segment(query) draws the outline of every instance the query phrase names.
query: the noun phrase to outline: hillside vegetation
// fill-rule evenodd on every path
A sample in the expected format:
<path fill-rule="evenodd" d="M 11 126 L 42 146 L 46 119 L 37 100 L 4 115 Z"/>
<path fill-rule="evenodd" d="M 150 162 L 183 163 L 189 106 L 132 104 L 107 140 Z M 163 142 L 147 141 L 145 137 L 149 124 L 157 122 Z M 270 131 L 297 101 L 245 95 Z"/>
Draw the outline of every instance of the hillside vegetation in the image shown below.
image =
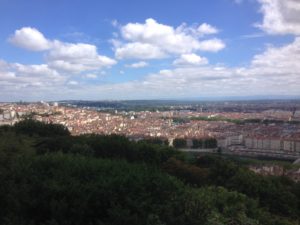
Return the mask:
<path fill-rule="evenodd" d="M 42 123 L 30 120 L 26 120 L 13 126 L 0 126 L 0 224 L 15 225 L 171 225 L 220 225 L 224 224 L 241 225 L 295 225 L 299 224 L 300 214 L 300 185 L 284 177 L 265 177 L 257 175 L 235 161 L 217 156 L 204 156 L 193 159 L 188 158 L 182 153 L 162 143 L 147 141 L 133 142 L 122 136 L 113 135 L 109 136 L 91 135 L 71 136 L 66 128 L 60 125 Z"/>

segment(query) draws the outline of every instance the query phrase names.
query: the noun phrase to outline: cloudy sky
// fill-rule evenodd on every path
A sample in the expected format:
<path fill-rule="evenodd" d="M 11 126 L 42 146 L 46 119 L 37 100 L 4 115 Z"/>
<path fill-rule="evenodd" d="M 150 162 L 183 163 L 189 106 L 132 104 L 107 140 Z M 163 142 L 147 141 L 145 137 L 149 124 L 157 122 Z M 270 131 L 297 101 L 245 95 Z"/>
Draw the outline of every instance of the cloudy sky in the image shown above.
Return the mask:
<path fill-rule="evenodd" d="M 76 0 L 0 0 L 0 101 L 83 99 L 95 100 L 112 99 L 189 99 L 261 97 L 277 96 L 281 97 L 300 96 L 300 0 L 211 0 L 207 1 L 191 0 Z"/>

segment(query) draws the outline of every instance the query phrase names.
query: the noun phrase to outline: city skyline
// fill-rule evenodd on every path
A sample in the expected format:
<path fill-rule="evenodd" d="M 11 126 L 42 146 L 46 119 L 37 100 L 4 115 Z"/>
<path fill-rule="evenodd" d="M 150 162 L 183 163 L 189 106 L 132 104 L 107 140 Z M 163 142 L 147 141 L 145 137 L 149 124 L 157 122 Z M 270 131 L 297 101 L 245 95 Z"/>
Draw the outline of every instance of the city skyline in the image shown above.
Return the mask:
<path fill-rule="evenodd" d="M 168 0 L 163 2 L 155 1 L 93 1 L 16 1 L 0 0 L 0 101 L 24 101 L 78 99 L 90 100 L 119 99 L 221 99 L 229 96 L 233 99 L 246 98 L 261 98 L 273 96 L 284 98 L 300 96 L 300 3 L 295 0 L 218 0 L 201 2 L 193 0 L 173 2 Z"/>

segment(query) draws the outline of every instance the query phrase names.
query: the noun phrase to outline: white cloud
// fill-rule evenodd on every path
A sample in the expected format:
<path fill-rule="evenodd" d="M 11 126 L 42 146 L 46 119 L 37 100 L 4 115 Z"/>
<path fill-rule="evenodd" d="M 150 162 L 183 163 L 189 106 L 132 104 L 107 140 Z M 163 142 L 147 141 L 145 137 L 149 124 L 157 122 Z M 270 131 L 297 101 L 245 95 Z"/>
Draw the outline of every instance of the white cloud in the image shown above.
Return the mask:
<path fill-rule="evenodd" d="M 51 61 L 53 60 L 49 61 L 48 60 L 48 64 L 51 68 L 59 70 L 64 72 L 75 73 L 79 73 L 83 71 L 88 70 L 88 68 L 82 64 L 76 64 L 69 62 L 65 60 L 57 60 Z"/>
<path fill-rule="evenodd" d="M 140 68 L 148 66 L 148 63 L 144 61 L 140 61 L 140 62 L 133 63 L 129 65 L 126 65 L 126 67 L 135 68 Z"/>
<path fill-rule="evenodd" d="M 145 24 L 135 23 L 129 23 L 121 28 L 121 32 L 123 37 L 128 40 L 131 41 L 139 41 L 149 43 L 153 42 L 157 43 L 157 39 L 163 39 L 167 38 L 167 39 L 171 36 L 176 36 L 175 31 L 172 27 L 165 25 L 157 23 L 154 19 L 146 19 Z"/>
<path fill-rule="evenodd" d="M 96 46 L 93 45 L 80 43 L 76 44 L 57 42 L 56 41 L 54 46 L 51 50 L 48 56 L 51 59 L 55 59 L 60 60 L 62 59 L 71 60 L 79 58 L 85 59 L 83 58 L 97 57 L 97 50 Z"/>
<path fill-rule="evenodd" d="M 17 46 L 33 51 L 43 51 L 45 63 L 37 65 L 26 65 L 18 63 L 9 63 L 0 59 L 0 90 L 1 98 L 5 100 L 15 99 L 61 99 L 63 95 L 70 96 L 77 96 L 76 90 L 84 88 L 79 81 L 71 80 L 72 75 L 81 73 L 82 75 L 76 77 L 83 79 L 94 79 L 97 73 L 102 74 L 101 69 L 109 67 L 117 63 L 114 59 L 98 54 L 97 47 L 94 45 L 82 43 L 68 43 L 57 40 L 51 40 L 46 38 L 41 32 L 34 28 L 25 27 L 15 31 L 15 34 L 10 37 L 9 41 Z"/>
<path fill-rule="evenodd" d="M 52 78 L 59 76 L 58 72 L 49 68 L 49 66 L 45 64 L 35 65 L 25 65 L 17 63 L 13 64 L 10 66 L 15 69 L 18 73 L 19 74 L 29 76 L 34 76 L 32 75 L 48 77 L 54 77 Z"/>
<path fill-rule="evenodd" d="M 249 65 L 242 67 L 229 67 L 225 65 L 215 65 L 209 64 L 207 59 L 198 55 L 197 51 L 205 50 L 216 51 L 225 47 L 224 43 L 217 38 L 207 39 L 198 39 L 194 33 L 183 27 L 177 29 L 164 25 L 157 27 L 163 30 L 166 29 L 166 35 L 171 31 L 175 34 L 184 34 L 193 38 L 197 43 L 197 48 L 186 48 L 187 52 L 171 51 L 171 44 L 165 48 L 159 43 L 147 41 L 148 36 L 156 38 L 164 31 L 157 32 L 153 29 L 154 35 L 148 29 L 146 34 L 138 34 L 141 26 L 144 30 L 145 24 L 133 24 L 125 36 L 115 47 L 118 58 L 134 58 L 138 56 L 143 59 L 160 58 L 170 56 L 178 58 L 173 62 L 176 68 L 160 71 L 146 76 L 140 80 L 131 81 L 115 84 L 100 84 L 96 82 L 82 81 L 78 79 L 95 79 L 101 72 L 96 70 L 113 65 L 115 61 L 107 57 L 99 55 L 96 46 L 82 43 L 66 43 L 55 40 L 48 40 L 51 44 L 50 48 L 46 50 L 45 55 L 46 63 L 39 65 L 26 65 L 15 63 L 10 63 L 0 60 L 0 93 L 2 99 L 22 99 L 26 97 L 37 100 L 44 96 L 50 99 L 60 99 L 64 96 L 71 96 L 75 98 L 97 99 L 102 98 L 116 99 L 137 98 L 169 98 L 211 96 L 274 95 L 300 95 L 300 38 L 295 38 L 294 42 L 281 46 L 270 46 L 263 52 L 254 56 Z M 145 65 L 145 61 L 139 61 L 127 66 L 136 68 Z M 81 73 L 76 79 L 72 78 L 72 74 Z M 172 46 L 180 46 L 178 43 Z M 119 71 L 121 75 L 124 71 Z"/>
<path fill-rule="evenodd" d="M 9 69 L 10 66 L 9 63 L 8 63 L 5 61 L 0 59 L 0 71 L 4 71 Z"/>
<path fill-rule="evenodd" d="M 67 81 L 72 77 L 60 74 L 58 71 L 54 70 L 45 64 L 37 65 L 25 65 L 17 63 L 10 63 L 0 60 L 0 99 L 3 101 L 30 100 L 49 100 L 54 99 L 58 100 L 66 97 L 63 96 L 71 96 L 75 98 L 79 97 L 78 90 L 85 88 L 80 85 L 78 81 L 73 82 L 73 80 Z M 73 89 L 76 87 L 78 89 Z"/>
<path fill-rule="evenodd" d="M 129 43 L 119 48 L 117 48 L 115 54 L 117 59 L 128 59 L 132 58 L 143 59 L 158 59 L 165 58 L 166 54 L 158 47 L 154 45 L 143 43 L 136 42 L 134 43 Z"/>
<path fill-rule="evenodd" d="M 224 42 L 219 39 L 215 38 L 213 39 L 205 40 L 200 42 L 198 48 L 199 49 L 203 51 L 217 52 L 223 49 L 224 47 L 225 49 L 225 45 Z"/>
<path fill-rule="evenodd" d="M 98 76 L 95 74 L 86 74 L 85 77 L 89 79 L 97 79 Z"/>
<path fill-rule="evenodd" d="M 77 86 L 79 83 L 76 81 L 72 80 L 67 83 L 67 84 L 73 86 Z"/>
<path fill-rule="evenodd" d="M 288 79 L 291 76 L 297 75 L 300 83 L 300 80 L 300 37 L 297 37 L 292 43 L 285 45 L 281 47 L 268 47 L 264 53 L 254 56 L 252 63 L 252 70 L 257 70 L 256 74 L 260 71 L 265 75 L 275 76 L 274 75 L 285 77 Z"/>
<path fill-rule="evenodd" d="M 220 39 L 213 39 L 199 40 L 199 37 L 204 35 L 217 33 L 217 28 L 205 23 L 196 28 L 192 27 L 188 27 L 184 24 L 183 24 L 176 28 L 167 25 L 161 24 L 151 18 L 146 20 L 144 24 L 140 23 L 129 23 L 121 27 L 121 35 L 126 43 L 119 40 L 113 40 L 115 47 L 115 53 L 117 58 L 125 58 L 148 59 L 161 58 L 170 55 L 176 55 L 192 53 L 200 50 L 203 51 L 210 51 L 215 52 L 224 49 L 225 45 Z"/>
<path fill-rule="evenodd" d="M 14 35 L 9 38 L 9 41 L 15 45 L 22 48 L 33 51 L 42 51 L 47 50 L 51 48 L 51 42 L 45 38 L 43 34 L 36 29 L 34 28 L 28 27 L 24 27 L 20 29 L 15 31 Z"/>
<path fill-rule="evenodd" d="M 261 24 L 257 24 L 257 26 L 266 32 L 270 34 L 289 34 L 300 35 L 300 1 L 296 0 L 257 0 L 261 5 L 261 11 L 263 15 L 263 21 Z"/>
<path fill-rule="evenodd" d="M 179 57 L 181 58 L 176 59 L 173 63 L 174 65 L 179 66 L 194 66 L 208 64 L 208 60 L 204 57 L 201 57 L 197 55 L 192 53 L 193 54 L 184 54 Z"/>
<path fill-rule="evenodd" d="M 118 99 L 121 95 L 123 99 L 130 98 L 146 98 L 150 99 L 157 98 L 202 97 L 244 96 L 271 95 L 300 95 L 300 60 L 300 38 L 295 38 L 294 42 L 280 47 L 270 47 L 260 54 L 255 55 L 250 64 L 244 67 L 228 67 L 224 65 L 208 65 L 180 66 L 174 69 L 162 70 L 157 73 L 151 74 L 147 76 L 143 79 L 119 84 L 102 85 L 89 89 L 91 93 L 102 93 L 105 97 Z"/>
<path fill-rule="evenodd" d="M 16 77 L 15 73 L 11 72 L 0 71 L 0 81 L 4 81 L 2 80 L 7 81 L 13 79 L 17 78 Z"/>
<path fill-rule="evenodd" d="M 56 41 L 53 47 L 50 51 L 47 56 L 47 60 L 50 66 L 56 69 L 76 73 L 92 70 L 98 70 L 104 67 L 110 67 L 115 64 L 117 64 L 115 60 L 105 56 L 98 55 L 97 51 L 97 47 L 93 45 L 80 43 L 75 44 L 69 43 L 64 43 Z"/>
<path fill-rule="evenodd" d="M 61 96 L 72 96 L 72 98 L 99 99 L 99 97 L 109 99 L 139 99 L 168 98 L 201 97 L 247 96 L 268 95 L 300 95 L 300 66 L 298 62 L 300 61 L 300 38 L 295 38 L 294 42 L 280 47 L 270 47 L 260 54 L 256 55 L 248 66 L 242 67 L 230 67 L 223 65 L 179 66 L 174 69 L 164 70 L 149 75 L 140 80 L 131 81 L 115 84 L 91 84 L 81 85 L 81 82 L 65 79 L 52 83 L 51 72 L 44 66 L 37 68 L 33 66 L 27 68 L 14 64 L 10 65 L 5 62 L 0 60 L 0 84 L 2 88 L 0 91 L 2 98 L 9 97 L 6 93 L 10 93 L 18 99 L 23 99 L 24 93 L 36 93 L 27 95 L 34 99 L 39 99 L 43 96 L 48 96 L 49 99 L 61 99 Z M 47 74 L 45 79 L 40 76 L 32 74 L 30 79 L 26 79 L 30 70 L 38 71 Z M 185 57 L 189 62 L 190 57 Z M 15 69 L 7 70 L 12 67 Z"/>
<path fill-rule="evenodd" d="M 199 97 L 244 96 L 271 95 L 300 95 L 300 49 L 300 38 L 296 38 L 292 43 L 278 47 L 270 46 L 263 52 L 254 56 L 251 62 L 248 66 L 240 67 L 229 67 L 225 65 L 192 65 L 186 66 L 182 64 L 173 69 L 163 70 L 146 76 L 140 80 L 131 81 L 115 84 L 110 84 L 82 83 L 69 77 L 62 76 L 46 65 L 31 65 L 27 66 L 19 64 L 10 64 L 0 60 L 0 91 L 2 99 L 8 98 L 22 99 L 26 96 L 36 100 L 44 96 L 50 99 L 60 99 L 64 96 L 72 96 L 72 98 L 99 99 L 99 97 L 109 99 L 141 99 Z M 178 58 L 185 58 L 187 61 L 194 62 L 198 60 L 190 60 L 193 58 L 198 59 L 197 55 L 193 57 L 189 55 Z M 89 75 L 91 80 L 93 75 Z M 121 75 L 123 71 L 119 71 Z"/>
<path fill-rule="evenodd" d="M 99 55 L 97 51 L 97 47 L 94 45 L 82 43 L 69 43 L 63 42 L 56 40 L 49 40 L 45 38 L 43 34 L 36 29 L 28 27 L 24 27 L 19 30 L 16 30 L 14 35 L 9 39 L 12 43 L 18 46 L 29 50 L 36 51 L 46 51 L 46 58 L 48 66 L 56 70 L 72 73 L 78 73 L 88 71 L 99 70 L 105 67 L 107 68 L 113 66 L 111 65 L 117 64 L 115 60 L 103 55 Z"/>
<path fill-rule="evenodd" d="M 0 64 L 0 81 L 5 81 L 5 87 L 13 87 L 13 89 L 18 89 L 22 88 L 35 87 L 44 88 L 58 86 L 63 85 L 66 80 L 66 78 L 58 73 L 58 72 L 50 68 L 46 64 L 36 65 L 25 65 L 17 63 L 7 63 L 3 61 Z M 28 88 L 27 94 L 30 92 Z M 2 86 L 1 84 L 0 82 L 0 86 Z"/>
<path fill-rule="evenodd" d="M 197 29 L 197 31 L 198 31 L 200 35 L 213 34 L 214 34 L 218 33 L 218 29 L 206 23 L 204 23 L 200 25 Z"/>

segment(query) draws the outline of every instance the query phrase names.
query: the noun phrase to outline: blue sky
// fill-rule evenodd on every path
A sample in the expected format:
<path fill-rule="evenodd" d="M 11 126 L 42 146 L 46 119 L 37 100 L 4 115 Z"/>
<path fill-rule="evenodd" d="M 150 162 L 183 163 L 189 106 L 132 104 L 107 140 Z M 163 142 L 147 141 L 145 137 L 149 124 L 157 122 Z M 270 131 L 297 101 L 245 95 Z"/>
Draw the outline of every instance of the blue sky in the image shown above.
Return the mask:
<path fill-rule="evenodd" d="M 136 0 L 123 1 L 119 0 L 101 1 L 31 0 L 25 1 L 17 0 L 0 0 L 0 101 L 80 99 L 133 99 L 220 98 L 227 96 L 300 96 L 300 33 L 300 2 L 296 0 L 220 0 L 202 1 L 196 0 L 174 1 L 169 0 L 161 1 L 154 0 L 150 1 Z"/>

